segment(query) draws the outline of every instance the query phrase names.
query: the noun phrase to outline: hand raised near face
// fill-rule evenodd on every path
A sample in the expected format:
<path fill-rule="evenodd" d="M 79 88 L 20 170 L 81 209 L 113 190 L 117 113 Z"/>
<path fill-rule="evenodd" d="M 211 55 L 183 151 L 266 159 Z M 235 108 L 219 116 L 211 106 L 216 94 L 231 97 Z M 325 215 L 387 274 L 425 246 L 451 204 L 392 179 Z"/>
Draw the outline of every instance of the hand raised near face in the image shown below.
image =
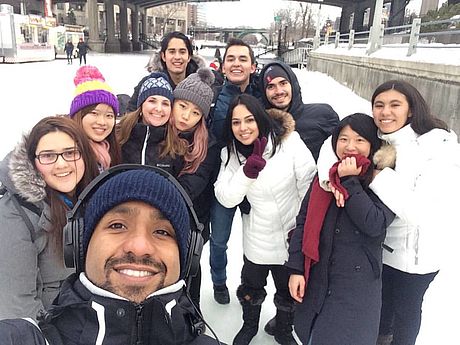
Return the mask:
<path fill-rule="evenodd" d="M 268 141 L 266 137 L 262 137 L 262 139 L 257 138 L 254 142 L 254 148 L 252 154 L 248 157 L 244 166 L 243 167 L 243 172 L 248 178 L 255 179 L 257 178 L 259 174 L 264 168 L 266 164 L 265 160 L 262 156 Z"/>
<path fill-rule="evenodd" d="M 339 177 L 350 176 L 350 175 L 354 176 L 358 176 L 361 172 L 362 171 L 362 167 L 357 167 L 356 158 L 352 156 L 353 157 L 347 157 L 345 158 L 339 163 L 337 171 Z"/>

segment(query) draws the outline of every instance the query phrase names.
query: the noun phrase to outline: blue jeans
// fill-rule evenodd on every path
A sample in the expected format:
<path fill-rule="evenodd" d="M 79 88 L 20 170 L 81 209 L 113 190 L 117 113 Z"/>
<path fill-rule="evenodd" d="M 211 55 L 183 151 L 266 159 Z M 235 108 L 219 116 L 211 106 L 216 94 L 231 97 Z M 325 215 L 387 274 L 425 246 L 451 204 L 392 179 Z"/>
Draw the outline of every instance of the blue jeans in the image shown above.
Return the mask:
<path fill-rule="evenodd" d="M 226 208 L 219 203 L 215 198 L 211 207 L 211 214 L 210 221 L 211 225 L 210 244 L 210 258 L 211 276 L 212 280 L 215 285 L 222 285 L 226 283 L 227 275 L 226 277 L 227 254 L 226 255 L 227 245 L 231 231 L 233 219 L 236 209 L 236 207 L 230 208 Z"/>

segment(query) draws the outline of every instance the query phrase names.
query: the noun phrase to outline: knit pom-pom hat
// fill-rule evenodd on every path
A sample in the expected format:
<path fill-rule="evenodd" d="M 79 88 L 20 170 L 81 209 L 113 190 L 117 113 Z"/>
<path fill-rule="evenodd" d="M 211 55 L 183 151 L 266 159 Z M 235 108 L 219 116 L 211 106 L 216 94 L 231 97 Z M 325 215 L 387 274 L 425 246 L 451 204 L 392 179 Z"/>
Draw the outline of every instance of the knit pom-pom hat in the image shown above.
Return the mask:
<path fill-rule="evenodd" d="M 78 69 L 74 78 L 74 83 L 76 87 L 75 92 L 75 96 L 71 104 L 69 115 L 72 117 L 80 110 L 88 106 L 102 103 L 111 106 L 117 115 L 119 111 L 119 106 L 117 97 L 114 95 L 112 90 L 99 70 L 95 66 L 86 65 L 88 66 L 83 66 Z"/>
<path fill-rule="evenodd" d="M 175 99 L 180 99 L 192 102 L 194 104 L 201 110 L 205 118 L 208 116 L 213 99 L 213 91 L 211 87 L 215 79 L 213 72 L 210 68 L 199 68 L 196 73 L 191 74 L 177 85 L 174 91 L 174 95 Z"/>

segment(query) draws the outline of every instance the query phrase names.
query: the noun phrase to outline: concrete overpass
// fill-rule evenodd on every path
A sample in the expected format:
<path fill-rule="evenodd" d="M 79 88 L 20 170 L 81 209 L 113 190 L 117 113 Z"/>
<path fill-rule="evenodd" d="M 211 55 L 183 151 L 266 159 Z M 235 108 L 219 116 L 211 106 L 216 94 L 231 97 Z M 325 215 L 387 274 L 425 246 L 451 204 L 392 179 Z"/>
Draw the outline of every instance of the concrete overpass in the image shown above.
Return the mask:
<path fill-rule="evenodd" d="M 94 51 L 107 52 L 117 52 L 124 51 L 141 50 L 142 48 L 139 38 L 142 34 L 147 32 L 147 26 L 146 9 L 152 7 L 179 2 L 181 0 L 86 0 L 89 26 L 89 43 Z M 365 12 L 369 10 L 369 23 L 372 23 L 375 10 L 375 0 L 296 0 L 299 2 L 337 6 L 342 7 L 342 12 L 339 31 L 343 33 L 349 31 L 350 27 L 356 31 L 364 31 L 363 21 Z M 385 0 L 385 2 L 391 2 L 390 25 L 394 26 L 403 24 L 404 14 L 404 10 L 409 0 Z M 99 37 L 99 22 L 98 3 L 103 3 L 105 8 L 104 14 L 104 18 L 107 37 L 105 41 L 101 41 Z M 120 32 L 120 37 L 116 39 L 115 34 L 114 7 L 116 4 L 119 8 Z M 81 3 L 83 0 L 54 0 L 53 3 L 59 3 L 70 2 Z M 238 0 L 195 0 L 191 2 L 240 1 Z M 128 27 L 128 16 L 130 12 L 132 26 L 130 31 Z M 353 13 L 353 24 L 350 26 L 350 18 Z M 131 40 L 127 35 L 131 32 Z"/>

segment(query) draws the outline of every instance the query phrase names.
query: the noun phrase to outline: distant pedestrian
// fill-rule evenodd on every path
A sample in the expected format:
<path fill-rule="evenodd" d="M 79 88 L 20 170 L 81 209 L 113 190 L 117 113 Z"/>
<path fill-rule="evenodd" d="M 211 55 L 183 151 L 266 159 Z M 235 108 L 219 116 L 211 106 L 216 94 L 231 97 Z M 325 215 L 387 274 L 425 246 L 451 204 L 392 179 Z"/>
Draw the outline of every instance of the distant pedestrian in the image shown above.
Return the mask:
<path fill-rule="evenodd" d="M 71 40 L 69 39 L 66 43 L 64 49 L 66 53 L 67 59 L 68 64 L 72 64 L 72 60 L 74 48 L 74 46 Z"/>
<path fill-rule="evenodd" d="M 77 47 L 79 55 L 79 61 L 81 66 L 82 60 L 83 57 L 84 63 L 86 66 L 86 57 L 87 51 L 89 48 L 87 44 L 82 37 L 81 39 L 80 37 Z"/>

